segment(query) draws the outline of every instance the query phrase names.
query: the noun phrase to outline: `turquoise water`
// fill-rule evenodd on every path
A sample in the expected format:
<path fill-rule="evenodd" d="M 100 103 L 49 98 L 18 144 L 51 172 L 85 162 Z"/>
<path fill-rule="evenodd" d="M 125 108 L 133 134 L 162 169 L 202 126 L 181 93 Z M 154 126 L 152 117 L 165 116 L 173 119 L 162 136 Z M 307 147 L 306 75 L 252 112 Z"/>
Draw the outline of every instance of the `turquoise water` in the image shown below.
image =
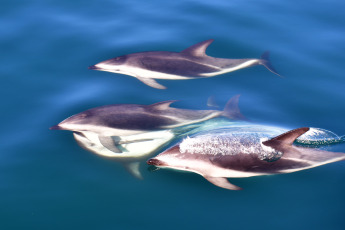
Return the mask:
<path fill-rule="evenodd" d="M 206 99 L 213 94 L 221 106 L 233 95 L 241 94 L 240 107 L 244 115 L 256 123 L 292 128 L 307 126 L 323 128 L 341 135 L 345 134 L 345 76 L 344 54 L 345 46 L 345 1 L 251 1 L 247 0 L 185 1 L 65 1 L 15 1 L 3 0 L 1 4 L 0 51 L 1 97 L 0 194 L 0 229 L 211 229 L 344 229 L 345 187 L 344 161 L 290 174 L 230 180 L 235 184 L 244 187 L 244 191 L 231 191 L 215 187 L 198 175 L 165 170 L 149 172 L 146 165 L 142 165 L 144 180 L 133 178 L 118 162 L 97 156 L 82 149 L 77 145 L 70 132 L 54 131 L 47 129 L 71 115 L 96 106 L 120 103 L 149 104 L 165 100 L 179 100 L 174 107 L 207 110 Z M 153 50 L 180 51 L 198 42 L 211 38 L 216 39 L 206 52 L 211 56 L 229 58 L 258 58 L 265 50 L 270 50 L 272 63 L 284 78 L 280 78 L 260 66 L 245 69 L 217 77 L 197 80 L 175 81 L 159 80 L 168 90 L 158 90 L 148 87 L 132 77 L 90 70 L 86 67 L 110 58 L 128 53 Z M 345 145 L 334 146 L 334 151 L 345 152 Z"/>

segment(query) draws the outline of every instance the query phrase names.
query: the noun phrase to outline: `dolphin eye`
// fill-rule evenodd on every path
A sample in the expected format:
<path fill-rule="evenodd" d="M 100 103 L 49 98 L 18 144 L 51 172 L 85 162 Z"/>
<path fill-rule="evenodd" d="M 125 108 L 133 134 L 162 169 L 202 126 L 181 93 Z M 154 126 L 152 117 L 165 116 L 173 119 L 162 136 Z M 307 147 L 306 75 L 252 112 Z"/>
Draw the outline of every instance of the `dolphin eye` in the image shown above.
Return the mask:
<path fill-rule="evenodd" d="M 118 64 L 123 64 L 125 62 L 126 58 L 125 56 L 118 56 L 120 57 L 116 57 L 114 58 L 109 60 L 111 64 L 120 65 Z"/>
<path fill-rule="evenodd" d="M 78 114 L 77 117 L 82 119 L 87 117 L 88 115 L 85 113 L 81 113 L 83 114 Z"/>

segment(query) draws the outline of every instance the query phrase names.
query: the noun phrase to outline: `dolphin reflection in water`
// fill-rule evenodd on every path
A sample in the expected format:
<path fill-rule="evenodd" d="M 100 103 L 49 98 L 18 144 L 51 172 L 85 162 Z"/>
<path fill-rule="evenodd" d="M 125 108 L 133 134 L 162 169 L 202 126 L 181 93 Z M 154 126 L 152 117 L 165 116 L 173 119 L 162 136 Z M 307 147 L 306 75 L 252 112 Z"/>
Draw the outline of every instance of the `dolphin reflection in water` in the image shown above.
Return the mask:
<path fill-rule="evenodd" d="M 99 155 L 110 157 L 119 161 L 136 177 L 141 178 L 139 170 L 139 165 L 140 161 L 145 160 L 172 140 L 185 133 L 189 133 L 204 121 L 221 116 L 233 119 L 239 119 L 243 118 L 238 108 L 239 95 L 236 95 L 228 101 L 223 111 L 217 110 L 195 110 L 174 108 L 169 105 L 175 101 L 164 101 L 150 105 L 124 104 L 107 105 L 90 109 L 69 117 L 51 128 L 55 130 L 68 130 L 72 131 L 75 139 L 81 147 Z"/>
<path fill-rule="evenodd" d="M 283 129 L 265 126 L 244 124 L 244 125 L 231 125 L 226 128 L 218 128 L 199 133 L 191 137 L 187 137 L 179 143 L 146 162 L 150 165 L 192 172 L 199 174 L 214 185 L 227 189 L 236 190 L 240 190 L 241 188 L 230 183 L 226 178 L 238 178 L 285 173 L 289 173 L 311 168 L 345 159 L 345 154 L 341 153 L 326 151 L 319 147 L 330 144 L 340 143 L 344 142 L 344 137 L 339 137 L 328 131 L 320 129 L 310 128 L 300 128 L 282 133 Z"/>
<path fill-rule="evenodd" d="M 270 71 L 278 75 L 278 74 L 269 61 L 269 53 L 265 52 L 259 59 L 231 59 L 211 57 L 205 54 L 207 47 L 213 42 L 213 38 L 196 44 L 180 52 L 155 51 L 147 52 L 134 53 L 113 58 L 99 63 L 89 67 L 89 69 L 104 71 L 128 75 L 136 78 L 145 84 L 154 88 L 161 89 L 165 89 L 166 87 L 158 83 L 155 79 L 179 80 L 186 79 L 195 79 L 199 78 L 212 77 L 252 66 L 261 65 L 265 66 Z"/>

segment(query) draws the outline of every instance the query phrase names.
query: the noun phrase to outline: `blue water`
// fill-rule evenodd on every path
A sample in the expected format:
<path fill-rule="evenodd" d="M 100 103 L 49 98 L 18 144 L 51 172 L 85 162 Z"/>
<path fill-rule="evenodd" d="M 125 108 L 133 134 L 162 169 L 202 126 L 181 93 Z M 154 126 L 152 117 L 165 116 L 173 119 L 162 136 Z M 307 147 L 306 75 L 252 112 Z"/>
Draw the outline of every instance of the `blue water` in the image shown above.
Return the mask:
<path fill-rule="evenodd" d="M 209 183 L 199 175 L 165 170 L 149 172 L 146 165 L 142 165 L 144 180 L 135 179 L 118 163 L 83 150 L 75 142 L 70 132 L 54 131 L 47 129 L 69 116 L 90 108 L 108 104 L 125 103 L 148 104 L 165 100 L 179 100 L 174 107 L 207 110 L 206 99 L 213 94 L 221 106 L 233 95 L 241 93 L 240 106 L 243 114 L 254 122 L 290 128 L 309 126 L 330 130 L 341 135 L 345 134 L 345 67 L 344 63 L 345 39 L 345 1 L 326 1 L 229 0 L 143 1 L 79 1 L 56 0 L 38 1 L 1 0 L 0 13 L 1 22 L 0 31 L 1 140 L 0 151 L 0 229 L 255 229 L 344 229 L 345 187 L 344 161 L 290 174 L 230 180 L 235 184 L 244 187 L 244 191 L 231 191 L 219 188 Z M 86 67 L 110 58 L 128 53 L 153 50 L 180 51 L 198 42 L 212 38 L 216 40 L 207 50 L 208 55 L 227 58 L 258 58 L 265 50 L 270 50 L 272 63 L 284 78 L 278 77 L 261 66 L 245 69 L 217 77 L 197 80 L 175 81 L 159 80 L 168 90 L 153 89 L 128 76 L 90 70 Z M 334 146 L 334 151 L 345 152 L 345 145 Z"/>

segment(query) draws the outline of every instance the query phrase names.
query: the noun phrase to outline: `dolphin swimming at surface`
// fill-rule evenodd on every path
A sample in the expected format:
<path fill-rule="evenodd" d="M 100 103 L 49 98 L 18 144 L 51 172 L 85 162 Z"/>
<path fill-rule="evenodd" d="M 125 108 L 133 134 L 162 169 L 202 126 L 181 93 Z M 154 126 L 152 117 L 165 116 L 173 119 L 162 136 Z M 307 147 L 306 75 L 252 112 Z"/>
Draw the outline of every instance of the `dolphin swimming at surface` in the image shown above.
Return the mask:
<path fill-rule="evenodd" d="M 217 117 L 222 116 L 234 119 L 238 119 L 243 117 L 240 112 L 238 106 L 239 95 L 236 95 L 228 101 L 223 111 L 219 110 L 201 110 L 181 109 L 170 107 L 174 100 L 160 102 L 150 105 L 128 104 L 117 104 L 98 107 L 90 109 L 69 117 L 51 128 L 57 130 L 68 130 L 76 132 L 92 132 L 104 136 L 124 136 L 137 134 L 152 131 L 165 130 L 197 123 Z"/>
<path fill-rule="evenodd" d="M 292 130 L 272 138 L 269 132 L 260 132 L 245 130 L 217 129 L 198 134 L 193 137 L 188 137 L 184 139 L 179 143 L 146 162 L 150 165 L 198 173 L 214 185 L 227 189 L 236 190 L 240 190 L 241 188 L 230 183 L 226 178 L 237 178 L 277 174 L 294 172 L 315 167 L 333 162 L 345 160 L 345 153 L 332 152 L 314 148 L 303 147 L 293 144 L 296 139 L 308 132 L 311 128 L 301 128 Z M 339 138 L 339 142 L 343 142 L 345 138 Z M 331 139 L 329 143 L 334 143 Z"/>
<path fill-rule="evenodd" d="M 99 155 L 124 159 L 132 159 L 147 156 L 152 152 L 170 141 L 180 133 L 184 133 L 198 127 L 197 123 L 220 116 L 222 116 L 233 119 L 239 119 L 244 118 L 239 111 L 238 105 L 239 95 L 236 95 L 228 101 L 223 111 L 217 110 L 200 110 L 180 109 L 169 106 L 175 101 L 165 101 L 149 105 L 129 104 L 117 104 L 98 107 L 87 110 L 72 116 L 64 120 L 57 125 L 49 128 L 55 130 L 68 130 L 73 131 L 75 139 L 84 148 Z"/>
<path fill-rule="evenodd" d="M 222 74 L 257 65 L 262 65 L 272 72 L 280 76 L 270 63 L 269 58 L 269 52 L 265 52 L 260 59 L 228 59 L 211 57 L 205 54 L 207 47 L 215 40 L 211 39 L 196 44 L 180 52 L 155 51 L 134 53 L 113 58 L 99 63 L 89 67 L 91 69 L 116 73 L 132 76 L 143 82 L 145 84 L 154 88 L 161 89 L 165 89 L 166 87 L 158 83 L 155 79 L 167 79 L 171 80 L 192 79 L 211 77 Z"/>
<path fill-rule="evenodd" d="M 162 147 L 179 136 L 189 132 L 199 126 L 201 122 L 210 119 L 220 116 L 233 119 L 240 119 L 244 118 L 240 112 L 238 106 L 239 95 L 236 95 L 228 101 L 223 111 L 217 110 L 200 110 L 180 109 L 169 106 L 175 101 L 164 101 L 150 105 L 128 104 L 117 104 L 98 107 L 87 110 L 72 116 L 64 120 L 57 125 L 49 128 L 55 130 L 70 130 L 78 144 L 83 148 L 98 155 L 109 157 L 123 164 L 127 168 L 130 173 L 138 178 L 142 178 L 139 169 L 139 163 L 149 157 Z"/>

